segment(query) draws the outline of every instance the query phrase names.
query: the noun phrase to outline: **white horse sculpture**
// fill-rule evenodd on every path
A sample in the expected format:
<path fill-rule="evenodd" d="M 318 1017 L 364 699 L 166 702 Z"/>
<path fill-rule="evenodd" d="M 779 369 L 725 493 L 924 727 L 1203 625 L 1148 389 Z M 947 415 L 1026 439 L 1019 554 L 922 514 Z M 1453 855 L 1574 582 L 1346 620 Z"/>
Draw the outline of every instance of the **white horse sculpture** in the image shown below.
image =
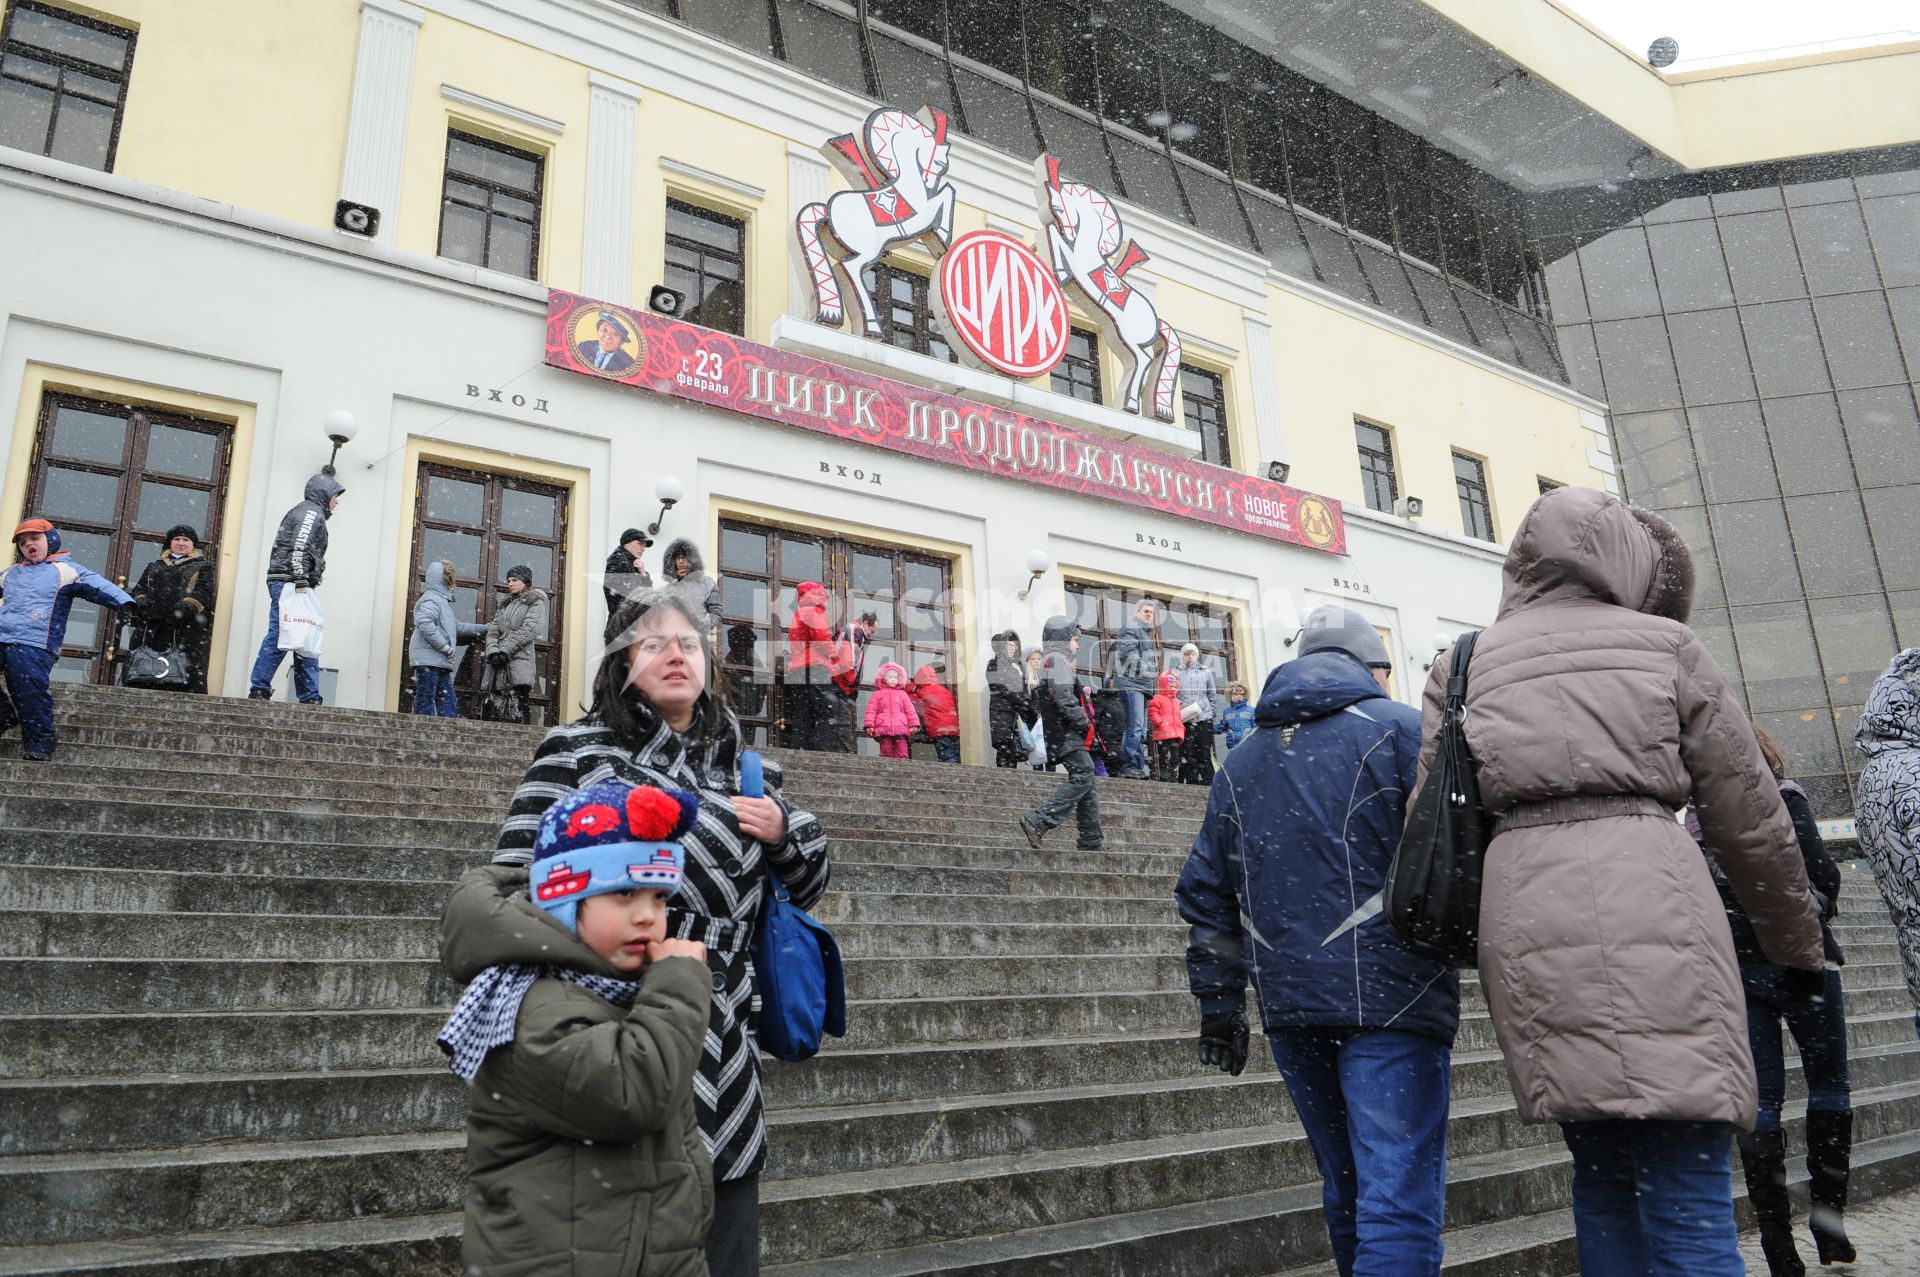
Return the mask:
<path fill-rule="evenodd" d="M 1160 320 L 1151 299 L 1124 280 L 1125 273 L 1149 259 L 1147 253 L 1125 237 L 1118 211 L 1105 193 L 1085 183 L 1061 181 L 1059 159 L 1043 154 L 1034 164 L 1040 188 L 1040 210 L 1055 272 L 1063 284 L 1071 280 L 1100 313 L 1102 325 L 1110 341 L 1121 349 L 1126 368 L 1125 411 L 1138 414 L 1145 382 L 1157 362 L 1152 414 L 1161 421 L 1175 421 L 1175 396 L 1182 346 L 1174 328 Z M 1118 249 L 1122 254 L 1117 262 L 1110 260 Z"/>
<path fill-rule="evenodd" d="M 835 268 L 844 271 L 862 313 L 865 336 L 878 338 L 884 335 L 876 303 L 863 275 L 865 268 L 880 258 L 891 245 L 930 236 L 936 253 L 943 253 L 952 239 L 956 192 L 944 179 L 951 161 L 945 113 L 925 105 L 916 115 L 892 108 L 877 109 L 867 117 L 861 130 L 865 152 L 852 134 L 831 138 L 821 149 L 855 188 L 802 207 L 794 224 L 816 294 L 816 321 L 837 328 L 846 313 Z M 823 225 L 838 252 L 838 261 L 830 253 L 821 233 Z"/>

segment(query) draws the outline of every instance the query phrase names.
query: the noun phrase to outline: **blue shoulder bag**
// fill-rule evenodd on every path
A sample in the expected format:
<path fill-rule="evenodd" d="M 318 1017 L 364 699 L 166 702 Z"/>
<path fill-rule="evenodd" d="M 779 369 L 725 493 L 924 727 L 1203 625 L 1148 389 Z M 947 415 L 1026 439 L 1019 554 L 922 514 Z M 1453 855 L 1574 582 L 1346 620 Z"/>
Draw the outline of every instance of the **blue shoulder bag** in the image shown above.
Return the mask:
<path fill-rule="evenodd" d="M 846 1021 L 843 967 L 839 948 L 829 930 L 792 902 L 784 882 L 769 870 L 769 892 L 753 944 L 752 959 L 761 1006 L 758 1038 L 761 1048 L 778 1060 L 797 1063 L 817 1054 L 825 1034 L 844 1038 Z M 740 795 L 763 798 L 765 791 L 761 758 L 756 752 L 742 753 Z"/>

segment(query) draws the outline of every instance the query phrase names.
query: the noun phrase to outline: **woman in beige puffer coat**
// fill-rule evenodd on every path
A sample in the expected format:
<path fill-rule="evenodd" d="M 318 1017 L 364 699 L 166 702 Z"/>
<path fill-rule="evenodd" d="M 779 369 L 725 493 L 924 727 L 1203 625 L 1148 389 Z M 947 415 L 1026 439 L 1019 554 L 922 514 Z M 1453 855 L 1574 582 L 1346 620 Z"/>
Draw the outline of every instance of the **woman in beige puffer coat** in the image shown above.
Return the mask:
<path fill-rule="evenodd" d="M 1793 830 L 1740 703 L 1687 623 L 1694 577 L 1689 553 L 1669 524 L 1595 489 L 1561 488 L 1541 497 L 1520 525 L 1507 556 L 1498 619 L 1479 637 L 1469 668 L 1465 730 L 1495 834 L 1486 858 L 1478 958 L 1488 1006 L 1523 1121 L 1560 1123 L 1574 1158 L 1574 1212 L 1583 1277 L 1740 1274 L 1728 1152 L 1733 1128 L 1752 1129 L 1757 1099 L 1740 976 L 1726 917 L 1702 853 L 1674 816 L 1690 800 L 1769 957 L 1821 984 L 1822 936 Z M 1450 659 L 1441 656 L 1425 691 L 1422 778 L 1434 752 Z"/>

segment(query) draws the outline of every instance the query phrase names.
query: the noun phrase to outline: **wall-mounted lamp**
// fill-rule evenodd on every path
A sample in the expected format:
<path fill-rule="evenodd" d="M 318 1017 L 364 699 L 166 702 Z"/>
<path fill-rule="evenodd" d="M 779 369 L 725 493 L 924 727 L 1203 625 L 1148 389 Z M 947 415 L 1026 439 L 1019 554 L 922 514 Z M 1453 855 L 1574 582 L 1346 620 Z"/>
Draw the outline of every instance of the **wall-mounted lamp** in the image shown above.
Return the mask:
<path fill-rule="evenodd" d="M 1397 516 L 1409 519 L 1418 519 L 1423 515 L 1424 503 L 1420 497 L 1408 495 L 1398 498 L 1394 504 L 1394 512 Z"/>
<path fill-rule="evenodd" d="M 1051 558 L 1045 551 L 1037 549 L 1029 552 L 1026 559 L 1026 566 L 1029 573 L 1029 580 L 1026 587 L 1018 593 L 1018 598 L 1024 601 L 1029 597 L 1035 585 L 1053 566 Z"/>
<path fill-rule="evenodd" d="M 1443 632 L 1434 634 L 1432 642 L 1433 654 L 1422 666 L 1423 671 L 1430 671 L 1439 658 L 1454 643 L 1454 637 Z"/>
<path fill-rule="evenodd" d="M 1290 464 L 1284 461 L 1271 461 L 1267 469 L 1267 476 L 1271 481 L 1282 484 L 1287 483 L 1290 473 Z"/>
<path fill-rule="evenodd" d="M 648 536 L 657 536 L 667 513 L 683 496 L 684 486 L 678 478 L 670 475 L 663 475 L 656 478 L 655 489 L 656 498 L 661 502 L 661 512 L 648 527 Z"/>
<path fill-rule="evenodd" d="M 338 408 L 327 414 L 323 423 L 325 434 L 332 444 L 330 459 L 322 469 L 322 473 L 330 477 L 334 475 L 339 449 L 357 436 L 357 421 L 351 412 Z"/>

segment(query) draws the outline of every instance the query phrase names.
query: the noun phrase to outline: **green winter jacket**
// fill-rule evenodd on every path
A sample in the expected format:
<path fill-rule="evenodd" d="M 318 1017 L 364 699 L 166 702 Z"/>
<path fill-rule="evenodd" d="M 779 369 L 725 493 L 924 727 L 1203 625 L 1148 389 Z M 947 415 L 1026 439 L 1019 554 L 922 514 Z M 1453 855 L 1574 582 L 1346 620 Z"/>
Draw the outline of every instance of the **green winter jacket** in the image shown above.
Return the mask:
<path fill-rule="evenodd" d="M 621 1008 L 563 980 L 537 979 L 521 1003 L 514 1041 L 489 1053 L 474 1080 L 469 1104 L 463 1258 L 465 1273 L 482 1277 L 707 1277 L 704 1249 L 713 1214 L 712 1167 L 696 1125 L 692 1085 L 708 1022 L 712 980 L 706 966 L 687 958 L 667 958 L 648 967 L 632 1009 Z M 494 964 L 551 964 L 627 980 L 529 900 L 525 869 L 494 865 L 471 870 L 454 888 L 443 919 L 441 963 L 463 984 Z"/>

